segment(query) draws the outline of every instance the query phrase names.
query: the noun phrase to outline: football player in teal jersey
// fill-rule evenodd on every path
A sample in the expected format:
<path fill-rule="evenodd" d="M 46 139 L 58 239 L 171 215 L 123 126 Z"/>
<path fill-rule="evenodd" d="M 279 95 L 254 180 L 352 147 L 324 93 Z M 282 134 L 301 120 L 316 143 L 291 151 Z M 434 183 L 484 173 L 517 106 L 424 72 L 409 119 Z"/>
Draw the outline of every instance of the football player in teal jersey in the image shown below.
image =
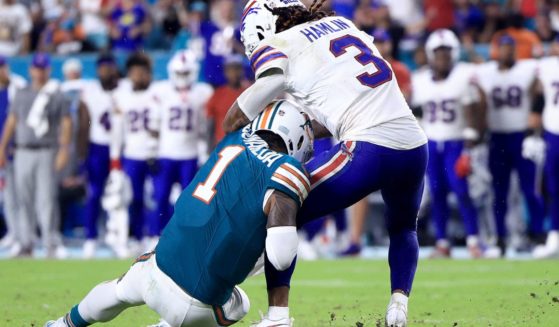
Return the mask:
<path fill-rule="evenodd" d="M 85 298 L 64 316 L 55 321 L 49 321 L 45 327 L 80 327 L 111 320 L 127 308 L 144 304 L 155 310 L 170 326 L 229 326 L 243 318 L 248 312 L 250 305 L 247 295 L 237 286 L 264 262 L 280 270 L 289 269 L 297 253 L 296 214 L 310 190 L 310 183 L 302 164 L 312 156 L 313 134 L 309 120 L 294 104 L 287 101 L 275 101 L 270 104 L 251 124 L 223 139 L 197 174 L 191 184 L 183 191 L 176 204 L 173 216 L 165 229 L 155 250 L 138 257 L 128 272 L 118 279 L 102 283 L 93 288 Z M 259 260 L 265 251 L 266 260 Z"/>

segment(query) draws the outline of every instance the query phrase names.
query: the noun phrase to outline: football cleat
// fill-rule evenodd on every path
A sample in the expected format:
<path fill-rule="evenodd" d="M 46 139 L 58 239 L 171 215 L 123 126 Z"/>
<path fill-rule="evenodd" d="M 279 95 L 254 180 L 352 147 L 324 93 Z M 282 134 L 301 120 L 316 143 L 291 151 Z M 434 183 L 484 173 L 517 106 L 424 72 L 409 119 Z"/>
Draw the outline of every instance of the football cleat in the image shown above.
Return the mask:
<path fill-rule="evenodd" d="M 159 319 L 161 320 L 157 323 L 152 325 L 147 326 L 150 327 L 172 327 L 171 325 L 164 320 L 163 319 Z"/>
<path fill-rule="evenodd" d="M 272 320 L 260 313 L 261 319 L 261 321 L 257 323 L 252 324 L 251 327 L 292 327 L 294 322 L 294 318 L 285 318 L 277 320 Z"/>
<path fill-rule="evenodd" d="M 451 256 L 451 252 L 450 245 L 447 241 L 443 240 L 445 241 L 437 241 L 437 243 L 433 251 L 429 256 L 430 259 L 441 259 L 450 258 Z"/>
<path fill-rule="evenodd" d="M 542 245 L 537 246 L 532 253 L 533 257 L 537 259 L 554 258 L 559 257 L 559 231 L 550 231 L 548 235 L 546 243 Z"/>
<path fill-rule="evenodd" d="M 63 317 L 62 317 L 57 320 L 52 320 L 45 323 L 44 327 L 68 327 L 65 322 Z"/>
<path fill-rule="evenodd" d="M 393 293 L 389 304 L 387 309 L 385 321 L 385 327 L 407 327 L 407 310 L 408 298 L 406 295 L 399 293 Z"/>
<path fill-rule="evenodd" d="M 88 240 L 84 242 L 83 249 L 83 259 L 92 259 L 95 255 L 97 246 L 97 242 L 94 240 Z"/>

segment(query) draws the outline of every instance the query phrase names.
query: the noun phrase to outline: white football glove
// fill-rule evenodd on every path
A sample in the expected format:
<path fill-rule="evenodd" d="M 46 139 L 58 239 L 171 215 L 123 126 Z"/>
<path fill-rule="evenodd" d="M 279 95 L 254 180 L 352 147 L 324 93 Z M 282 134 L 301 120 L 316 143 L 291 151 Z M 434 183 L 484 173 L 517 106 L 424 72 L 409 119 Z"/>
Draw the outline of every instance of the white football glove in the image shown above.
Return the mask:
<path fill-rule="evenodd" d="M 524 140 L 522 146 L 522 156 L 526 159 L 534 161 L 537 164 L 542 164 L 545 158 L 545 142 L 541 137 L 532 135 L 533 136 L 527 136 Z"/>
<path fill-rule="evenodd" d="M 125 173 L 121 170 L 116 169 L 111 171 L 108 178 L 106 183 L 102 200 L 102 204 L 103 208 L 107 211 L 116 209 L 128 206 L 132 198 L 132 194 L 131 185 L 129 180 Z"/>

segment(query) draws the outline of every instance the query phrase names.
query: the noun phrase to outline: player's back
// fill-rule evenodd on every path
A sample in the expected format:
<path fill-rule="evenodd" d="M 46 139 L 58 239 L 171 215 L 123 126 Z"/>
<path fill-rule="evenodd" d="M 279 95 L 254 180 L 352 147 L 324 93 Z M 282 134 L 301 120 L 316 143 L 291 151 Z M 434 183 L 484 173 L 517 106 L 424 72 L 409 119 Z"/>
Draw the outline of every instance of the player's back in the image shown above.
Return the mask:
<path fill-rule="evenodd" d="M 265 245 L 267 219 L 263 208 L 266 192 L 270 189 L 278 189 L 291 196 L 300 203 L 297 193 L 309 191 L 304 189 L 293 191 L 291 182 L 285 184 L 285 179 L 293 179 L 290 173 L 304 175 L 302 166 L 292 157 L 269 150 L 265 142 L 257 136 L 249 137 L 248 129 L 230 134 L 222 140 L 191 183 L 182 193 L 177 202 L 173 216 L 163 232 L 156 250 L 157 262 L 161 269 L 189 294 L 206 304 L 221 305 L 228 299 L 234 286 L 241 283 L 249 273 L 262 253 Z"/>
<path fill-rule="evenodd" d="M 342 17 L 333 16 L 298 25 L 263 40 L 251 57 L 251 63 L 256 76 L 270 68 L 279 67 L 285 72 L 288 90 L 314 119 L 326 127 L 337 139 L 370 141 L 367 133 L 373 127 L 403 117 L 413 116 L 398 86 L 389 64 L 383 59 L 373 43 L 373 38 L 360 30 L 350 21 Z"/>

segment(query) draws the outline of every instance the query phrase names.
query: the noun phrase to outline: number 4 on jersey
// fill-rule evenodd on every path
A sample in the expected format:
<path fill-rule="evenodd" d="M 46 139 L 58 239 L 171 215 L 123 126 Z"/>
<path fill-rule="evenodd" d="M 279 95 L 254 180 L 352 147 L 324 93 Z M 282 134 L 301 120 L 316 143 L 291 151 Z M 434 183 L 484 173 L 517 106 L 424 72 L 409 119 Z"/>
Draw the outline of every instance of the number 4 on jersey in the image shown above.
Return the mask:
<path fill-rule="evenodd" d="M 199 184 L 198 185 L 193 193 L 193 196 L 207 204 L 209 204 L 215 195 L 217 191 L 215 188 L 217 184 L 221 178 L 225 170 L 231 163 L 234 159 L 244 151 L 244 147 L 240 146 L 228 146 L 222 150 L 219 154 L 219 158 L 210 172 L 208 176 L 204 182 Z"/>

